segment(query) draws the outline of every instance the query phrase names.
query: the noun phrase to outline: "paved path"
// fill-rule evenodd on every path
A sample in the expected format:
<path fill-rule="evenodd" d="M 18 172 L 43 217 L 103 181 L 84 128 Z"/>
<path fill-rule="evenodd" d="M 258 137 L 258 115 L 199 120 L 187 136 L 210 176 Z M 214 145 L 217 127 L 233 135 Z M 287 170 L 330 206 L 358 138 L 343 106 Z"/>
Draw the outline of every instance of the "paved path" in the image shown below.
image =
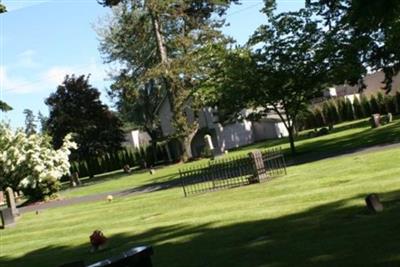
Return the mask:
<path fill-rule="evenodd" d="M 111 195 L 114 197 L 122 197 L 130 195 L 136 195 L 158 191 L 168 189 L 173 187 L 180 186 L 180 181 L 173 180 L 159 183 L 148 184 L 141 186 L 133 188 L 120 191 L 105 192 L 103 193 L 91 195 L 58 200 L 37 203 L 19 208 L 20 213 L 23 213 L 59 207 L 82 203 L 98 201 L 106 201 L 107 196 Z"/>
<path fill-rule="evenodd" d="M 120 197 L 136 195 L 158 191 L 180 186 L 181 186 L 180 181 L 175 179 L 175 180 L 157 183 L 148 184 L 133 188 L 120 191 L 107 192 L 98 194 L 78 197 L 67 199 L 57 200 L 34 204 L 19 208 L 20 213 L 24 213 L 46 209 L 59 207 L 82 203 L 98 201 L 106 201 L 106 196 L 111 195 L 114 197 Z M 323 155 L 319 154 L 313 155 L 312 153 L 303 159 L 298 159 L 288 164 L 293 165 L 319 160 L 335 157 L 341 157 L 351 155 L 363 154 L 400 147 L 400 143 L 393 144 L 379 145 L 367 148 L 361 148 L 340 153 L 335 153 Z"/>

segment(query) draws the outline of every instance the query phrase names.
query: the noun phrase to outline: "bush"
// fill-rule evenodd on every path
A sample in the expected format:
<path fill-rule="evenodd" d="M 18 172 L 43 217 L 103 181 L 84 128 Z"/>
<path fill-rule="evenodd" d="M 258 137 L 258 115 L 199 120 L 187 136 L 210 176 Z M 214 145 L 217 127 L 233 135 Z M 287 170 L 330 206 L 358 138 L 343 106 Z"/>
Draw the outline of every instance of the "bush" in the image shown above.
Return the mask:
<path fill-rule="evenodd" d="M 61 187 L 60 181 L 55 179 L 49 178 L 43 178 L 36 186 L 30 185 L 26 187 L 22 187 L 21 190 L 22 191 L 24 195 L 29 196 L 30 201 L 31 200 L 47 200 L 53 198 L 60 189 Z"/>
<path fill-rule="evenodd" d="M 372 113 L 370 103 L 368 99 L 365 95 L 362 95 L 361 98 L 361 104 L 364 115 L 364 117 L 368 117 L 372 115 Z"/>
<path fill-rule="evenodd" d="M 324 116 L 321 109 L 317 107 L 317 108 L 314 109 L 313 113 L 314 115 L 315 127 L 321 127 L 325 125 L 326 125 L 325 122 Z"/>
<path fill-rule="evenodd" d="M 396 112 L 396 108 L 395 97 L 394 97 L 391 95 L 385 95 L 384 99 L 386 111 L 389 113 L 395 114 Z"/>
<path fill-rule="evenodd" d="M 322 112 L 325 120 L 325 124 L 330 125 L 334 125 L 338 120 L 338 116 L 336 108 L 336 106 L 332 105 L 333 104 L 329 101 L 325 101 L 322 106 Z"/>
<path fill-rule="evenodd" d="M 397 91 L 394 98 L 395 98 L 396 112 L 396 113 L 400 113 L 400 92 L 398 91 Z"/>
<path fill-rule="evenodd" d="M 317 131 L 316 136 L 321 136 L 329 134 L 329 130 L 326 128 L 325 127 L 321 128 L 321 129 Z"/>
<path fill-rule="evenodd" d="M 337 98 L 335 102 L 336 102 L 336 104 L 340 119 L 340 121 L 345 121 L 346 119 L 346 107 L 344 98 Z"/>
<path fill-rule="evenodd" d="M 366 117 L 365 114 L 365 113 L 361 104 L 357 96 L 356 98 L 355 96 L 353 104 L 354 110 L 354 114 L 357 119 L 360 119 Z"/>
<path fill-rule="evenodd" d="M 378 92 L 376 100 L 377 100 L 378 108 L 380 114 L 384 114 L 388 112 L 386 108 L 385 102 L 385 98 L 383 94 L 381 93 L 383 92 Z"/>
<path fill-rule="evenodd" d="M 345 99 L 344 116 L 344 117 L 346 121 L 350 121 L 354 120 L 354 115 L 353 106 L 351 102 L 348 98 Z"/>
<path fill-rule="evenodd" d="M 378 102 L 374 95 L 373 94 L 370 98 L 369 103 L 370 103 L 371 111 L 371 115 L 373 114 L 380 113 L 379 103 Z"/>

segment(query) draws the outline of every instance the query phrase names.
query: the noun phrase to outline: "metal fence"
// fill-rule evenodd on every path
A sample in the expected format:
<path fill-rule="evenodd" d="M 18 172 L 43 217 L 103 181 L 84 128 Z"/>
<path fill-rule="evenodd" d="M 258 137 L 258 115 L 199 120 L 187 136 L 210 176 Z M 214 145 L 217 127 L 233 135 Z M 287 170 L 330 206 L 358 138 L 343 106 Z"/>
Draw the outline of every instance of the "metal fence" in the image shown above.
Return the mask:
<path fill-rule="evenodd" d="M 265 173 L 265 179 L 257 179 L 256 174 L 259 170 L 255 170 L 254 160 L 249 155 L 243 156 L 231 157 L 209 161 L 209 163 L 179 170 L 182 186 L 185 197 L 190 195 L 199 194 L 212 191 L 240 186 L 246 185 L 252 183 L 261 182 L 270 178 L 286 174 L 286 163 L 281 149 L 275 149 L 262 151 L 262 160 L 264 164 L 264 168 L 261 172 Z"/>

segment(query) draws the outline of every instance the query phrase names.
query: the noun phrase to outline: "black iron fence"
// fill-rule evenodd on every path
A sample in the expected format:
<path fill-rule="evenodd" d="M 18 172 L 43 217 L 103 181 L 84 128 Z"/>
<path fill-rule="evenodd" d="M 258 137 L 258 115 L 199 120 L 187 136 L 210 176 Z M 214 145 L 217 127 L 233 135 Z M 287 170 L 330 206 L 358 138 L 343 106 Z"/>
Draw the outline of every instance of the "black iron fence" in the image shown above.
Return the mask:
<path fill-rule="evenodd" d="M 179 171 L 182 185 L 185 197 L 191 195 L 240 186 L 264 181 L 274 177 L 286 174 L 286 163 L 281 149 L 273 149 L 260 152 L 261 158 L 258 160 L 263 163 L 256 164 L 254 158 L 249 155 L 225 158 L 209 161 L 209 163 L 189 168 L 186 168 Z"/>

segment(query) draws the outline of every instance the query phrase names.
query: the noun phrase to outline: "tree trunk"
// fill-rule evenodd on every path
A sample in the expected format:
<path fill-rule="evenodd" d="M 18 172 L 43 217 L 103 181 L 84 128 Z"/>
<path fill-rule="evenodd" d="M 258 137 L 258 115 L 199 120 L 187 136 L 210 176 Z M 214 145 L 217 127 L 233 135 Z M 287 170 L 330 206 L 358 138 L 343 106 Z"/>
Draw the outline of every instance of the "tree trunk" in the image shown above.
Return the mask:
<path fill-rule="evenodd" d="M 288 133 L 288 137 L 290 145 L 291 153 L 294 156 L 296 154 L 296 150 L 294 140 L 294 131 L 293 126 L 289 126 L 288 128 L 287 126 Z"/>
<path fill-rule="evenodd" d="M 157 142 L 156 140 L 152 140 L 151 143 L 153 158 L 153 165 L 155 165 L 158 160 L 157 153 Z"/>

